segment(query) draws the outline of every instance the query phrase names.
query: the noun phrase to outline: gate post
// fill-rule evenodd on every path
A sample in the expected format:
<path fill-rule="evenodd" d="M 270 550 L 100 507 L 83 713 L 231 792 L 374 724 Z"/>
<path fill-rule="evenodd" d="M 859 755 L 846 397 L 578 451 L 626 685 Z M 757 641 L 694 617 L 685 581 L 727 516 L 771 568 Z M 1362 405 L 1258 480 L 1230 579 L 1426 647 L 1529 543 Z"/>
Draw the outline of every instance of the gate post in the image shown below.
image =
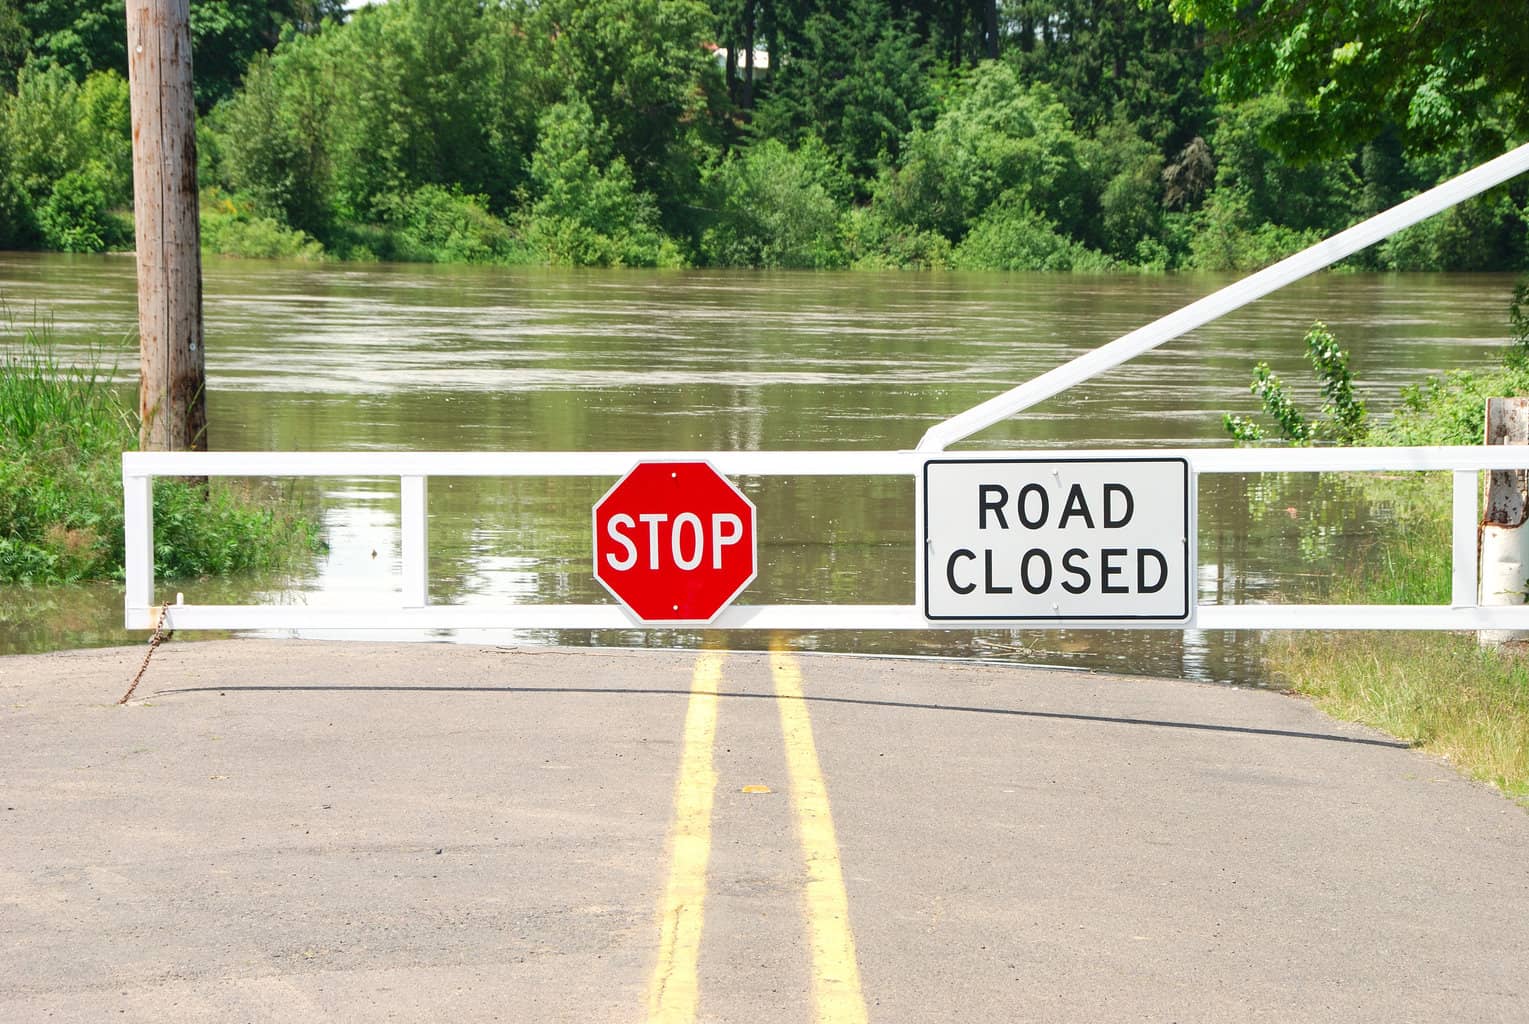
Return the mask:
<path fill-rule="evenodd" d="M 1529 517 L 1529 472 L 1522 470 L 1490 470 L 1480 541 L 1481 576 L 1479 601 L 1481 605 L 1517 605 L 1526 603 L 1526 594 L 1529 590 L 1529 529 L 1524 529 Z M 1485 444 L 1529 445 L 1529 398 L 1488 398 L 1485 419 Z M 1529 640 L 1529 631 L 1492 629 L 1478 631 L 1478 643 L 1485 648 L 1497 648 L 1508 642 Z"/>

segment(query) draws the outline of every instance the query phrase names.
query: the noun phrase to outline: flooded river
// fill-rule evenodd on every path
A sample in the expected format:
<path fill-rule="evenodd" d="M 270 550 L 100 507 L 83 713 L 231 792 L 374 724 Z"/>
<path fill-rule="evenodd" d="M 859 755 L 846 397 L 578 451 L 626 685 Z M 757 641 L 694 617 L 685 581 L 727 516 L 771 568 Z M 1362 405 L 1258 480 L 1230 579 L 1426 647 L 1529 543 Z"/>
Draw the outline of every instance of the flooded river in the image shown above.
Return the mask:
<path fill-rule="evenodd" d="M 928 426 L 1228 283 L 1216 276 L 574 271 L 418 266 L 332 266 L 210 260 L 204 267 L 210 447 L 228 450 L 555 450 L 896 449 L 912 447 Z M 1383 414 L 1403 386 L 1444 368 L 1493 366 L 1506 339 L 1511 276 L 1329 274 L 1292 287 L 984 433 L 962 447 L 1039 449 L 1226 444 L 1221 414 L 1255 410 L 1247 387 L 1253 363 L 1264 359 L 1310 400 L 1301 337 L 1314 319 L 1326 320 L 1346 347 L 1373 410 Z M 589 509 L 611 479 L 431 480 L 432 601 L 471 604 L 610 601 L 590 573 Z M 909 603 L 914 599 L 913 482 L 870 478 L 740 479 L 759 511 L 761 573 L 742 603 Z M 1249 683 L 1262 682 L 1258 637 L 1170 632 L 995 630 L 799 636 L 802 648 L 984 657 Z M 1300 553 L 1304 484 L 1216 476 L 1201 482 L 1199 559 L 1202 600 L 1279 600 L 1319 591 L 1362 521 L 1336 531 L 1329 554 Z M 161 583 L 194 603 L 386 601 L 398 589 L 397 480 L 335 479 L 293 484 L 324 521 L 330 551 L 294 579 Z M 0 254 L 0 297 L 20 323 L 47 319 L 66 350 L 125 339 L 136 327 L 133 259 Z M 0 589 L 0 652 L 141 641 L 120 629 L 120 586 Z M 695 645 L 695 631 L 463 633 L 472 642 Z M 123 378 L 136 373 L 136 347 L 121 347 Z M 760 647 L 768 637 L 736 632 L 732 647 Z"/>

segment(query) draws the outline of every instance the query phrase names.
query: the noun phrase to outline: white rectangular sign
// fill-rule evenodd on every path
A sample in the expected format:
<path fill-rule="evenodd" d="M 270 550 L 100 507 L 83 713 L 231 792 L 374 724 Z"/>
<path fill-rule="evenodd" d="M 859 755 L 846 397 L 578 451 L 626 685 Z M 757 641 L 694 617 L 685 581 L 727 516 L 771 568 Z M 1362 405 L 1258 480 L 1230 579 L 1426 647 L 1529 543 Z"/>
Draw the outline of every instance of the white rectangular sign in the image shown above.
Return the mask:
<path fill-rule="evenodd" d="M 1015 620 L 1101 624 L 1153 621 L 1190 624 L 1194 612 L 1190 472 L 1185 458 L 930 459 L 923 466 L 924 612 L 929 620 Z"/>

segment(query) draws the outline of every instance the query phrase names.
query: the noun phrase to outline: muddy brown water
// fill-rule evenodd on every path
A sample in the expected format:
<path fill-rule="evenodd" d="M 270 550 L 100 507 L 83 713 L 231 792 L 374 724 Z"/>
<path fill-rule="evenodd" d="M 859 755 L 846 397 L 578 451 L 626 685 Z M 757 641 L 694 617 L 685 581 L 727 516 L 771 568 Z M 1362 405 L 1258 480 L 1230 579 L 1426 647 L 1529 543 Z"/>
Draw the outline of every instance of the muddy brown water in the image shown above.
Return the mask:
<path fill-rule="evenodd" d="M 1219 276 L 581 271 L 385 265 L 303 265 L 209 259 L 204 268 L 211 447 L 226 450 L 553 450 L 900 449 L 914 446 L 926 427 L 1230 282 Z M 985 432 L 961 448 L 1034 449 L 1224 445 L 1223 412 L 1254 412 L 1248 385 L 1253 364 L 1264 359 L 1311 402 L 1300 338 L 1315 318 L 1325 320 L 1352 354 L 1357 377 L 1377 415 L 1394 406 L 1401 387 L 1444 369 L 1492 367 L 1506 341 L 1511 275 L 1383 275 L 1331 273 L 1300 283 Z M 589 507 L 613 481 L 591 478 L 479 480 L 435 478 L 430 488 L 432 601 L 471 604 L 610 601 L 590 573 Z M 914 600 L 913 485 L 903 479 L 770 477 L 739 481 L 759 508 L 761 575 L 740 600 L 749 603 L 906 603 Z M 1199 576 L 1202 601 L 1289 601 L 1316 594 L 1377 528 L 1363 517 L 1315 526 L 1306 506 L 1313 480 L 1210 476 L 1200 482 Z M 979 657 L 1256 684 L 1266 681 L 1256 634 L 1023 630 L 803 634 L 804 649 Z M 291 484 L 322 518 L 330 550 L 290 578 L 162 582 L 194 603 L 387 601 L 398 590 L 397 480 L 328 479 Z M 136 369 L 133 259 L 0 253 L 0 296 L 18 325 L 46 320 L 67 355 L 102 342 L 121 354 L 124 381 Z M 119 585 L 0 589 L 0 653 L 141 641 L 122 629 Z M 696 631 L 503 631 L 428 635 L 477 642 L 688 646 L 701 642 Z M 741 631 L 725 638 L 732 647 L 762 647 L 769 637 Z"/>

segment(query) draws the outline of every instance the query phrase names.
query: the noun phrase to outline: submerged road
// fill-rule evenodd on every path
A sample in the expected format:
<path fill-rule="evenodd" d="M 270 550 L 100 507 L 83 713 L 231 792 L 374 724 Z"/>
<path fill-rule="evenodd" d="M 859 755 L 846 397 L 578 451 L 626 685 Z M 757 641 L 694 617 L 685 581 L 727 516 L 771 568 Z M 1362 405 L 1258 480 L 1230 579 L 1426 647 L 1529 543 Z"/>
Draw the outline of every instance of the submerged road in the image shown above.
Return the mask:
<path fill-rule="evenodd" d="M 1291 696 L 1208 685 L 980 665 L 787 654 L 683 653 L 236 640 L 163 646 L 130 706 L 114 707 L 144 648 L 0 658 L 0 1021 L 821 1021 L 1526 1021 L 1529 1009 L 1529 814 L 1382 734 L 1332 721 Z"/>

